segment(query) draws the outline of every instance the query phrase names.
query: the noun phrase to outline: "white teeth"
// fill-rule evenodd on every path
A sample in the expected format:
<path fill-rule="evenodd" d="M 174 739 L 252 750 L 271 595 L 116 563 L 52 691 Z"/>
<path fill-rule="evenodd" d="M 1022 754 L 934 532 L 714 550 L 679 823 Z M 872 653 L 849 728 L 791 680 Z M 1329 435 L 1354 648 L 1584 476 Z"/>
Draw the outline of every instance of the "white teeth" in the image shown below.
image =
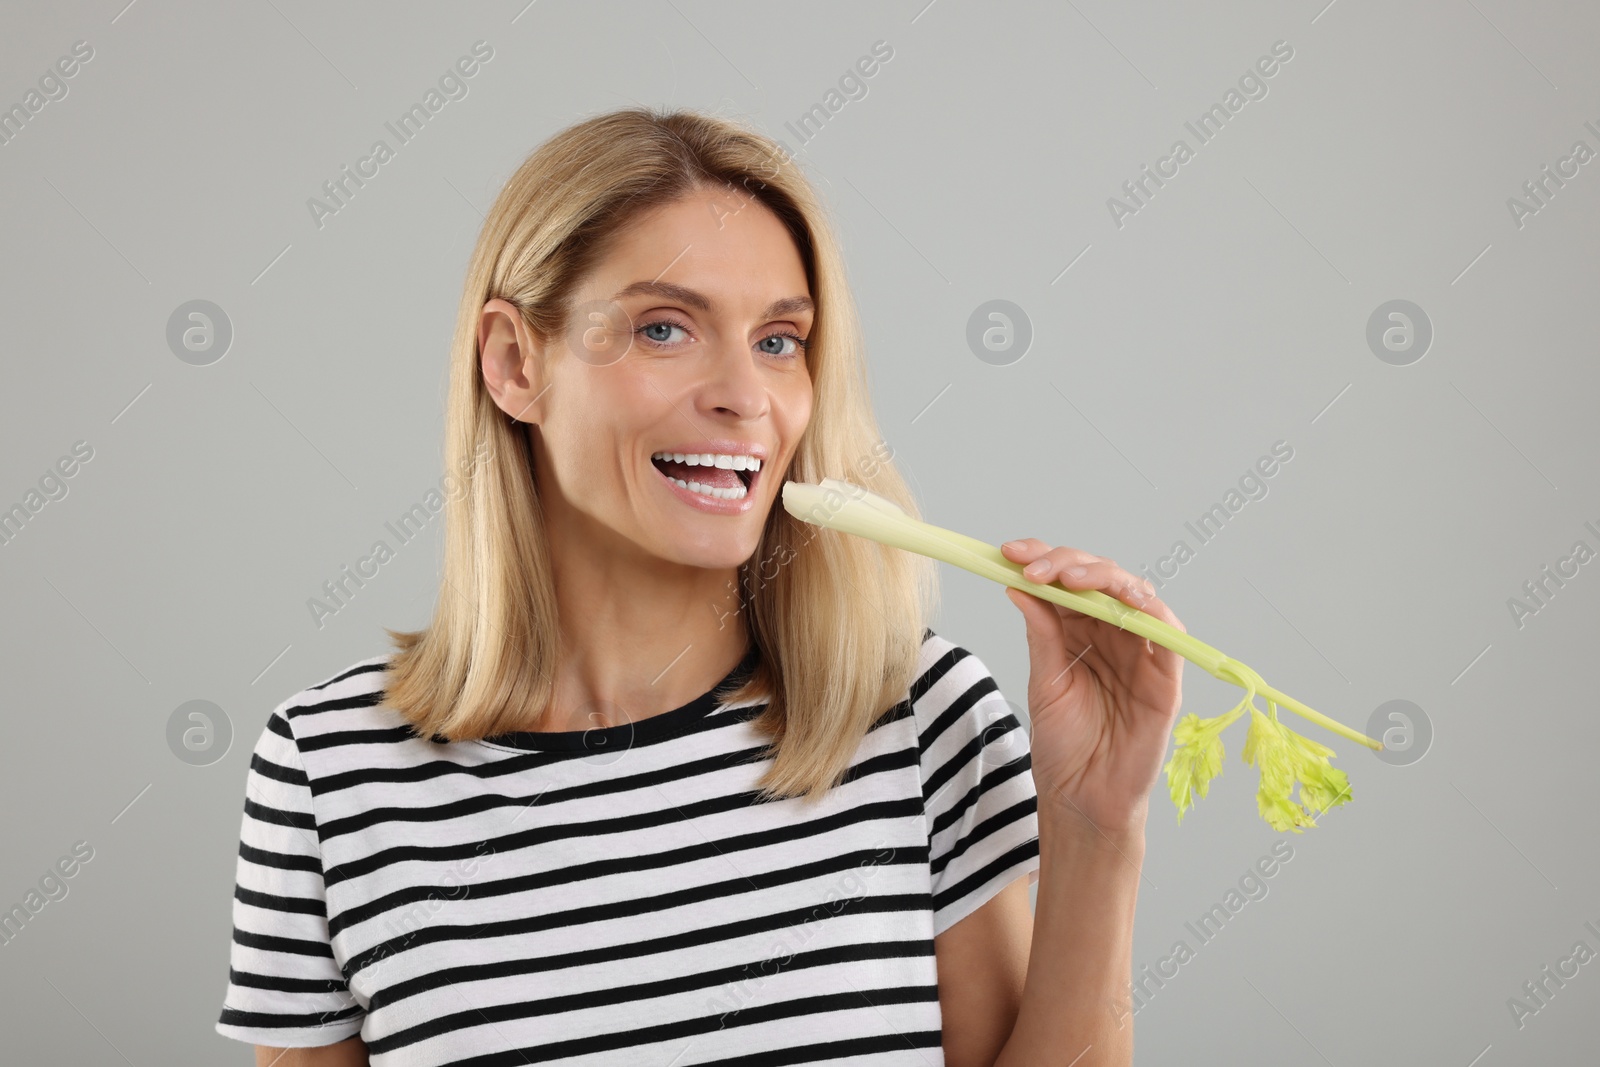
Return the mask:
<path fill-rule="evenodd" d="M 686 482 L 681 479 L 671 479 L 675 484 L 692 492 L 725 500 L 738 500 L 747 495 L 747 488 L 741 485 L 725 489 L 706 485 L 695 481 Z"/>
<path fill-rule="evenodd" d="M 669 460 L 687 465 L 714 467 L 726 469 L 759 471 L 760 460 L 752 456 L 727 454 L 686 454 L 659 452 L 652 455 L 652 460 Z M 672 478 L 675 484 L 694 493 L 722 500 L 739 500 L 747 496 L 748 488 L 742 483 L 727 488 L 717 487 L 694 481 Z"/>
<path fill-rule="evenodd" d="M 662 459 L 694 466 L 712 466 L 725 469 L 759 471 L 761 467 L 761 460 L 754 456 L 742 454 L 692 454 L 658 452 L 653 455 L 652 459 Z"/>

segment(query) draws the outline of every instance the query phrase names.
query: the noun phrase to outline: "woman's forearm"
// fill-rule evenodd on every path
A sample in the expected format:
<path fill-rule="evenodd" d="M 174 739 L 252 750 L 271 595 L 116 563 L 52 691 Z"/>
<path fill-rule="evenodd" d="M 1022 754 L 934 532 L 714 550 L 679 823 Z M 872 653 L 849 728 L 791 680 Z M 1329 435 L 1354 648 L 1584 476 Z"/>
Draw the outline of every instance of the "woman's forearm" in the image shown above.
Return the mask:
<path fill-rule="evenodd" d="M 1115 829 L 1097 828 L 1067 804 L 1039 799 L 1040 866 L 1029 965 L 1017 1021 L 994 1067 L 1128 1067 L 1132 1062 L 1132 1014 L 1125 1009 L 1129 987 L 1135 906 L 1145 845 L 1143 823 Z"/>

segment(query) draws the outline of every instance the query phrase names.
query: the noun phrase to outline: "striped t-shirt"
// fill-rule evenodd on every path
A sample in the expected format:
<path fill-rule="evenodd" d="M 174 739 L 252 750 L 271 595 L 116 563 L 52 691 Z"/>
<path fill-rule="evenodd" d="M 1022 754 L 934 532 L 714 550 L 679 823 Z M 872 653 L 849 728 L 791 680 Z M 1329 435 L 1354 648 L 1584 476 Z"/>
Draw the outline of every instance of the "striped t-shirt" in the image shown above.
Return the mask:
<path fill-rule="evenodd" d="M 270 716 L 250 762 L 237 868 L 230 975 L 218 1032 L 272 1047 L 324 1046 L 360 1034 L 375 1066 L 791 1064 L 828 1062 L 919 1067 L 943 1063 L 934 938 L 1019 877 L 1038 878 L 1037 808 L 1027 735 L 980 658 L 926 630 L 916 682 L 864 737 L 845 779 L 809 810 L 796 798 L 757 803 L 764 739 L 749 724 L 765 703 L 723 701 L 754 663 L 749 657 L 712 690 L 673 711 L 590 731 L 511 733 L 480 741 L 446 743 L 419 736 L 383 701 L 386 655 L 364 660 L 282 702 Z"/>

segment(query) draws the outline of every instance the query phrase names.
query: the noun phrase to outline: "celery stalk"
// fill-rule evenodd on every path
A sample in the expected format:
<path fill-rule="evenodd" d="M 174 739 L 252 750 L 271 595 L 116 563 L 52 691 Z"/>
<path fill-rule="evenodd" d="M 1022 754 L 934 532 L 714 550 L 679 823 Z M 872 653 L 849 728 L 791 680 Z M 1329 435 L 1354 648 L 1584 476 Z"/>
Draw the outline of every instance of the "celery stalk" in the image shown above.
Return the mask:
<path fill-rule="evenodd" d="M 1259 766 L 1263 777 L 1257 800 L 1262 816 L 1280 831 L 1315 824 L 1314 817 L 1288 796 L 1298 781 L 1302 799 L 1323 811 L 1351 799 L 1343 773 L 1326 765 L 1332 751 L 1289 730 L 1277 720 L 1278 704 L 1343 737 L 1379 751 L 1382 743 L 1342 724 L 1267 685 L 1254 670 L 1174 626 L 1096 590 L 1070 591 L 1056 583 L 1038 584 L 1022 576 L 1023 566 L 1006 559 L 997 546 L 914 519 L 892 502 L 855 484 L 825 477 L 820 484 L 786 482 L 781 493 L 784 508 L 797 519 L 937 559 L 1125 629 L 1179 654 L 1219 679 L 1247 690 L 1245 699 L 1231 711 L 1208 721 L 1190 713 L 1182 718 L 1174 732 L 1180 747 L 1165 768 L 1180 821 L 1195 792 L 1204 797 L 1211 777 L 1220 772 L 1222 749 L 1217 733 L 1249 709 L 1253 715 L 1243 757 Z M 1267 715 L 1254 706 L 1258 694 L 1268 701 Z"/>

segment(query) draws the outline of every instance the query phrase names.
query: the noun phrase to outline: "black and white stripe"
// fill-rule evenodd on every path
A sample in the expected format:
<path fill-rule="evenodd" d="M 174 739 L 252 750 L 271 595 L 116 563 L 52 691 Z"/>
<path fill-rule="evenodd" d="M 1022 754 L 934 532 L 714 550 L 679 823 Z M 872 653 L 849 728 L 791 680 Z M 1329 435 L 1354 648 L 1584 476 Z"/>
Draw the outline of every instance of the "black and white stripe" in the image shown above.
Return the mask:
<path fill-rule="evenodd" d="M 509 734 L 479 742 L 444 743 L 416 735 L 383 701 L 385 655 L 363 661 L 283 702 L 271 715 L 250 760 L 239 851 L 230 975 L 218 1032 L 251 1043 L 283 1047 L 326 1045 L 360 1033 L 375 1065 L 793 1064 L 832 1061 L 925 1067 L 942 1062 L 934 938 L 1020 876 L 1038 877 L 1038 833 L 1028 737 L 978 657 L 927 630 L 916 683 L 864 738 L 845 780 L 813 808 L 798 799 L 757 803 L 761 739 L 748 725 L 765 705 L 720 701 L 750 660 L 693 703 L 630 725 L 583 732 Z"/>

